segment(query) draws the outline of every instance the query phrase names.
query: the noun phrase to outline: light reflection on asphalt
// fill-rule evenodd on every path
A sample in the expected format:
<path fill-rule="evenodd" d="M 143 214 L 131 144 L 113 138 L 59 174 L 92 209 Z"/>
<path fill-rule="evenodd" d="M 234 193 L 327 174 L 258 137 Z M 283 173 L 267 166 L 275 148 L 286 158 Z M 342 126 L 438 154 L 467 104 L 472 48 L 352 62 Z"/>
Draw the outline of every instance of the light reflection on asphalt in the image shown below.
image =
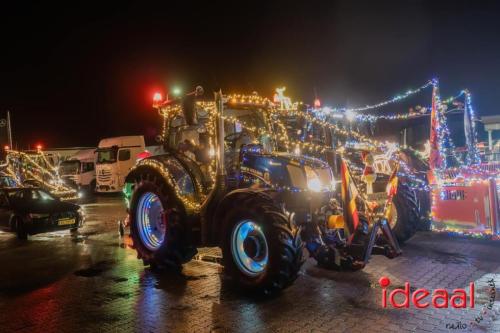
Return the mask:
<path fill-rule="evenodd" d="M 77 332 L 85 328 L 91 332 L 107 331 L 116 332 L 153 332 L 232 331 L 251 332 L 274 331 L 356 331 L 377 332 L 426 329 L 432 331 L 445 331 L 446 318 L 466 321 L 474 319 L 475 312 L 447 310 L 445 315 L 434 310 L 417 311 L 413 309 L 401 311 L 381 309 L 378 279 L 382 276 L 389 276 L 394 287 L 401 287 L 407 280 L 415 287 L 460 289 L 470 281 L 478 281 L 477 291 L 483 290 L 484 275 L 500 278 L 499 242 L 495 243 L 457 239 L 422 232 L 407 243 L 402 257 L 392 260 L 375 256 L 364 270 L 356 272 L 336 272 L 318 268 L 311 259 L 306 262 L 296 283 L 278 297 L 267 299 L 245 294 L 233 289 L 222 277 L 222 266 L 200 261 L 192 261 L 184 266 L 183 274 L 165 273 L 159 274 L 142 265 L 134 250 L 129 248 L 126 239 L 119 238 L 117 221 L 126 217 L 122 198 L 105 196 L 83 206 L 88 221 L 75 237 L 64 231 L 33 236 L 26 242 L 17 240 L 14 234 L 0 232 L 0 332 L 20 331 L 33 332 Z M 482 322 L 480 329 L 487 330 L 500 326 L 500 320 L 496 318 Z M 479 293 L 479 301 L 485 297 Z"/>

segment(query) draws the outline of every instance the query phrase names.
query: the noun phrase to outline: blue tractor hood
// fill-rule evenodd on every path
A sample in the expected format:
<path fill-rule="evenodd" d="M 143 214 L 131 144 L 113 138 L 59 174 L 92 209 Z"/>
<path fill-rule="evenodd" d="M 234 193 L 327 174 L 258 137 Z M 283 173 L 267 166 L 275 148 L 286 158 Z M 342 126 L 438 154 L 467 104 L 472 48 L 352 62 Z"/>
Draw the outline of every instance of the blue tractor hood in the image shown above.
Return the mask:
<path fill-rule="evenodd" d="M 330 184 L 333 178 L 329 165 L 325 162 L 315 158 L 307 156 L 281 152 L 266 153 L 261 151 L 250 150 L 246 151 L 243 149 L 240 168 L 243 177 L 247 176 L 255 178 L 269 185 L 288 188 L 292 190 L 307 190 L 307 182 L 305 169 L 307 167 L 315 171 L 320 179 L 324 182 Z"/>

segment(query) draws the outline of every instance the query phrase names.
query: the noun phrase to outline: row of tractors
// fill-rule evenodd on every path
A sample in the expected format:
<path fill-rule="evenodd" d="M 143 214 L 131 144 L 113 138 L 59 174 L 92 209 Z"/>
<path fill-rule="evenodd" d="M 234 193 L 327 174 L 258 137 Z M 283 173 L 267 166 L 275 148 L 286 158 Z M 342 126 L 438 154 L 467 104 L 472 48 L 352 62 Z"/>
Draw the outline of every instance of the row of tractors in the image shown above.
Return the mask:
<path fill-rule="evenodd" d="M 341 143 L 349 134 L 311 119 L 306 109 L 286 110 L 257 95 L 225 95 L 218 91 L 212 101 L 203 100 L 203 89 L 199 86 L 195 91 L 181 98 L 167 101 L 156 101 L 154 106 L 163 118 L 162 140 L 166 153 L 140 160 L 128 175 L 124 191 L 127 202 L 131 239 L 139 257 L 144 263 L 157 269 L 178 268 L 196 255 L 198 247 L 221 247 L 225 274 L 238 286 L 270 294 L 284 289 L 295 280 L 307 253 L 321 266 L 341 270 L 361 270 L 368 262 L 371 255 L 377 254 L 392 258 L 402 254 L 398 243 L 409 238 L 418 228 L 426 226 L 430 207 L 427 194 L 417 190 L 411 184 L 424 173 L 421 159 L 410 151 L 380 147 L 364 147 L 361 141 L 358 146 Z M 411 180 L 397 177 L 401 160 L 407 168 L 413 168 Z"/>

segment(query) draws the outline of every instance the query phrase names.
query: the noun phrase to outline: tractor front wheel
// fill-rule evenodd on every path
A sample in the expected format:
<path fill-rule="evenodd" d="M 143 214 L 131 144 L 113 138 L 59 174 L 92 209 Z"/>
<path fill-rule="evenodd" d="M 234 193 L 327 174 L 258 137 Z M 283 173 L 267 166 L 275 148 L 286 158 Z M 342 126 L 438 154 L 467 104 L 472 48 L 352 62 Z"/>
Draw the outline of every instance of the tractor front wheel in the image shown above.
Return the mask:
<path fill-rule="evenodd" d="M 303 262 L 302 243 L 299 235 L 293 229 L 279 205 L 273 201 L 272 197 L 264 192 L 249 191 L 240 195 L 232 201 L 232 205 L 226 212 L 223 224 L 223 260 L 226 273 L 233 281 L 244 288 L 270 294 L 276 293 L 290 285 L 297 278 L 298 272 Z"/>
<path fill-rule="evenodd" d="M 169 267 L 179 270 L 184 261 L 182 239 L 183 231 L 182 210 L 178 203 L 161 181 L 147 174 L 141 176 L 135 183 L 129 209 L 130 219 L 130 233 L 133 243 L 133 247 L 136 249 L 138 258 L 143 260 L 144 264 L 156 268 L 165 268 Z"/>

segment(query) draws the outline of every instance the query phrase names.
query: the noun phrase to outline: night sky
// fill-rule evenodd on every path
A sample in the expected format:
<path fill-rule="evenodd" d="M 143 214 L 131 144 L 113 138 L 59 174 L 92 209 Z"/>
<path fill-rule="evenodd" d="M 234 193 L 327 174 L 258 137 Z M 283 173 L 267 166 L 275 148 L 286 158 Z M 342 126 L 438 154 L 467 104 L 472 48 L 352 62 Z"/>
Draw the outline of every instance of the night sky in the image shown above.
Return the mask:
<path fill-rule="evenodd" d="M 229 5 L 210 1 L 181 7 L 170 2 L 154 3 L 84 5 L 65 7 L 43 3 L 13 7 L 0 6 L 0 112 L 11 110 L 14 140 L 21 149 L 39 142 L 49 147 L 96 146 L 100 138 L 108 136 L 143 134 L 150 140 L 158 131 L 160 120 L 151 106 L 153 92 L 159 90 L 165 93 L 175 85 L 186 91 L 201 83 L 208 93 L 220 87 L 226 92 L 258 92 L 271 98 L 275 86 L 286 85 L 288 95 L 311 103 L 315 90 L 324 103 L 339 106 L 357 106 L 377 102 L 422 84 L 431 77 L 439 77 L 443 98 L 467 87 L 473 94 L 474 104 L 479 115 L 500 114 L 497 106 L 500 93 L 500 1 L 356 1 L 352 0 L 271 4 L 254 2 Z M 430 90 L 418 102 L 430 105 Z"/>

